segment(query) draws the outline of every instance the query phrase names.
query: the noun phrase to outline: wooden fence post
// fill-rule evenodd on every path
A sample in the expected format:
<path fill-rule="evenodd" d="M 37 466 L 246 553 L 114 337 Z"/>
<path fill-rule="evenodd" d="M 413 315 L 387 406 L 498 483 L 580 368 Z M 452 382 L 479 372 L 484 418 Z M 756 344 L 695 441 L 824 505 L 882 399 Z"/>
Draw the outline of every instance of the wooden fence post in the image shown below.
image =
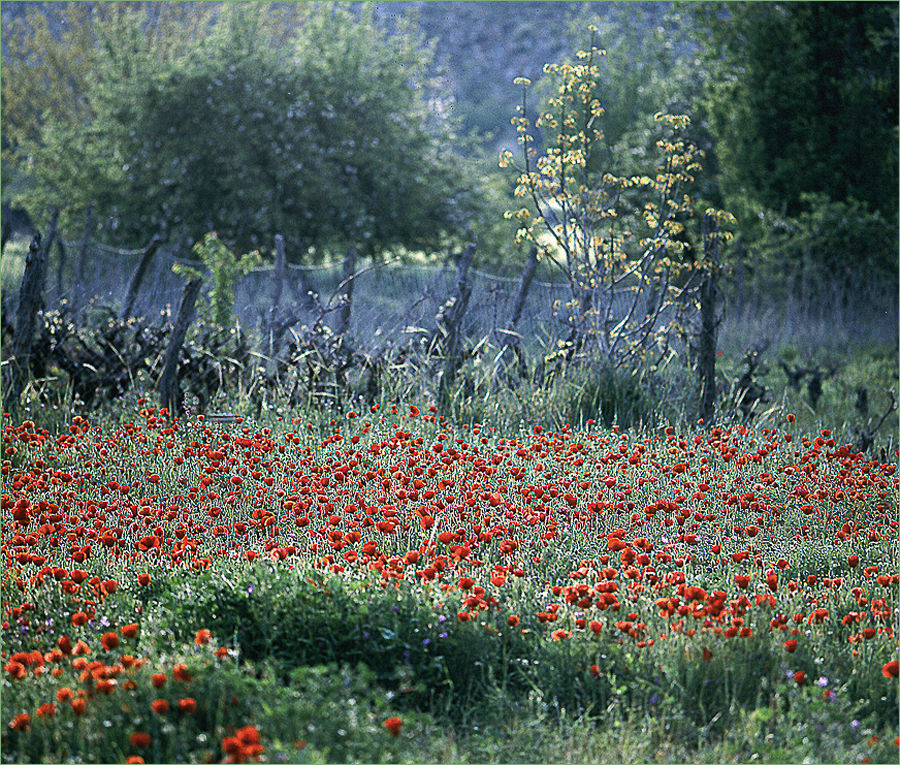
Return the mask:
<path fill-rule="evenodd" d="M 351 312 L 352 295 L 355 281 L 352 277 L 355 271 L 357 256 L 356 248 L 351 246 L 347 251 L 343 264 L 342 284 L 345 285 L 343 290 L 341 310 L 339 320 L 338 335 L 344 335 L 349 328 Z"/>
<path fill-rule="evenodd" d="M 85 269 L 87 257 L 87 253 L 94 224 L 93 210 L 93 206 L 89 204 L 86 215 L 84 233 L 81 241 L 78 259 L 76 263 L 72 307 L 72 312 L 76 319 L 79 317 L 85 300 Z"/>
<path fill-rule="evenodd" d="M 2 203 L 2 223 L 0 223 L 0 256 L 12 235 L 11 206 L 9 202 Z"/>
<path fill-rule="evenodd" d="M 461 354 L 461 338 L 460 325 L 467 308 L 472 289 L 467 278 L 467 272 L 476 248 L 475 243 L 469 243 L 459 261 L 456 289 L 454 295 L 443 304 L 436 318 L 437 328 L 435 339 L 442 338 L 444 357 L 444 366 L 440 374 L 438 396 L 441 407 L 447 409 L 451 399 L 451 389 L 462 363 Z"/>
<path fill-rule="evenodd" d="M 717 336 L 717 324 L 715 315 L 717 291 L 716 276 L 720 258 L 718 228 L 718 223 L 713 215 L 705 214 L 702 223 L 702 233 L 704 244 L 704 259 L 706 266 L 700 293 L 701 330 L 699 339 L 697 367 L 700 385 L 700 413 L 705 425 L 709 426 L 714 422 L 716 411 L 716 386 L 715 367 Z"/>
<path fill-rule="evenodd" d="M 58 259 L 56 271 L 56 294 L 58 303 L 61 299 L 63 294 L 62 283 L 63 273 L 67 257 L 67 253 L 64 240 L 59 234 L 56 238 L 56 246 L 58 255 Z"/>
<path fill-rule="evenodd" d="M 9 411 L 18 410 L 19 399 L 30 374 L 32 342 L 38 313 L 43 307 L 43 291 L 46 272 L 47 257 L 56 235 L 56 226 L 59 212 L 55 209 L 52 215 L 47 239 L 43 244 L 41 234 L 36 232 L 29 246 L 19 296 L 19 303 L 16 316 L 16 330 L 12 350 L 12 355 L 5 370 L 3 392 L 3 408 Z"/>
<path fill-rule="evenodd" d="M 121 315 L 122 319 L 128 318 L 131 314 L 139 290 L 149 264 L 158 247 L 161 242 L 161 238 L 158 234 L 153 236 L 151 241 L 142 253 L 141 259 L 133 275 L 129 285 L 124 308 Z"/>
<path fill-rule="evenodd" d="M 274 238 L 275 246 L 275 293 L 273 301 L 273 308 L 277 308 L 280 302 L 282 294 L 285 275 L 286 265 L 285 244 L 283 235 L 277 233 Z"/>
<path fill-rule="evenodd" d="M 180 304 L 170 340 L 164 359 L 163 371 L 159 382 L 160 406 L 168 408 L 172 415 L 180 413 L 182 406 L 182 397 L 180 392 L 177 371 L 179 355 L 188 329 L 193 319 L 195 305 L 203 280 L 199 277 L 192 277 L 184 287 Z"/>
<path fill-rule="evenodd" d="M 514 334 L 514 330 L 520 319 L 528 293 L 536 271 L 537 261 L 537 247 L 533 246 L 530 251 L 521 279 L 519 289 L 512 313 L 505 330 L 501 330 L 503 337 L 502 346 L 495 363 L 506 363 L 504 355 L 511 346 L 522 364 L 521 350 L 519 346 L 518 337 Z"/>

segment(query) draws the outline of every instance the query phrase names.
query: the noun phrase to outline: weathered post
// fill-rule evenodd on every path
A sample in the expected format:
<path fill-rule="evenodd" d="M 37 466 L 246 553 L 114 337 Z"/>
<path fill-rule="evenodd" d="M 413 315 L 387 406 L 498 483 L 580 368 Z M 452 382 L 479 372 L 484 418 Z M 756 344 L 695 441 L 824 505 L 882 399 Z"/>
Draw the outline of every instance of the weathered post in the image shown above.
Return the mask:
<path fill-rule="evenodd" d="M 12 227 L 10 207 L 9 203 L 3 203 L 2 210 L 2 223 L 0 223 L 0 256 L 12 235 Z"/>
<path fill-rule="evenodd" d="M 141 255 L 141 259 L 133 275 L 128 288 L 124 308 L 120 318 L 125 319 L 131 315 L 137 295 L 149 264 L 158 247 L 161 242 L 161 238 L 157 233 L 152 239 Z"/>
<path fill-rule="evenodd" d="M 177 372 L 178 359 L 188 329 L 193 319 L 195 305 L 203 280 L 199 277 L 193 277 L 185 285 L 169 344 L 166 351 L 163 368 L 158 387 L 161 407 L 167 407 L 173 415 L 180 412 L 182 408 L 182 398 L 179 387 Z"/>
<path fill-rule="evenodd" d="M 275 246 L 275 292 L 273 300 L 273 308 L 277 308 L 281 299 L 285 277 L 286 265 L 285 244 L 283 235 L 277 233 L 274 238 Z"/>
<path fill-rule="evenodd" d="M 456 288 L 453 296 L 445 302 L 436 316 L 437 328 L 435 339 L 442 337 L 443 341 L 444 365 L 440 375 L 438 397 L 442 408 L 448 408 L 451 398 L 451 389 L 462 362 L 461 355 L 461 339 L 460 324 L 468 306 L 471 290 L 467 277 L 467 272 L 476 248 L 474 243 L 468 244 L 459 261 Z"/>
<path fill-rule="evenodd" d="M 58 218 L 58 210 L 54 210 L 47 239 L 42 244 L 42 234 L 36 232 L 29 246 L 19 296 L 19 302 L 16 318 L 16 328 L 11 357 L 5 370 L 3 392 L 3 407 L 10 412 L 18 409 L 19 399 L 27 381 L 31 365 L 30 359 L 34 332 L 38 313 L 43 306 L 43 290 L 46 271 L 47 256 L 56 234 L 56 225 Z"/>
<path fill-rule="evenodd" d="M 717 290 L 716 277 L 720 258 L 718 228 L 718 223 L 714 215 L 707 213 L 702 222 L 705 267 L 700 296 L 701 328 L 698 349 L 698 373 L 700 385 L 700 414 L 707 426 L 714 422 L 716 409 L 716 390 L 715 367 L 717 338 L 716 305 Z"/>
<path fill-rule="evenodd" d="M 67 257 L 67 253 L 64 240 L 61 236 L 56 236 L 56 245 L 58 257 L 56 272 L 56 291 L 57 301 L 59 301 L 63 295 L 62 284 L 63 273 Z"/>
<path fill-rule="evenodd" d="M 344 335 L 349 328 L 351 312 L 352 295 L 354 287 L 355 279 L 352 278 L 355 272 L 357 256 L 356 248 L 351 246 L 347 251 L 343 264 L 342 275 L 343 292 L 341 298 L 342 302 L 340 314 L 339 318 L 338 335 Z"/>
<path fill-rule="evenodd" d="M 78 258 L 76 265 L 73 294 L 72 308 L 73 314 L 76 319 L 79 317 L 85 300 L 85 269 L 88 249 L 94 225 L 93 206 L 89 205 L 86 215 L 84 233 L 81 241 Z"/>
<path fill-rule="evenodd" d="M 519 289 L 512 313 L 505 330 L 500 330 L 503 334 L 502 347 L 496 359 L 497 364 L 506 364 L 505 356 L 507 349 L 512 348 L 520 362 L 522 362 L 521 351 L 519 345 L 518 336 L 513 333 L 522 313 L 527 296 L 536 271 L 537 261 L 537 247 L 532 246 L 521 279 Z"/>

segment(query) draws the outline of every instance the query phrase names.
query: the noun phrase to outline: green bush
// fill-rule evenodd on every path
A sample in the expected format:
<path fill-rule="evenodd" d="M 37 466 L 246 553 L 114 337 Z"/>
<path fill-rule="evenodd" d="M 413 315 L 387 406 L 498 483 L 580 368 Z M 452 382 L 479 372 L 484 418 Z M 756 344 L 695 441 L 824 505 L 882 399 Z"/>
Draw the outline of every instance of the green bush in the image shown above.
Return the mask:
<path fill-rule="evenodd" d="M 475 184 L 450 146 L 459 142 L 453 120 L 435 92 L 427 70 L 432 52 L 407 25 L 389 36 L 377 27 L 370 8 L 309 7 L 288 43 L 281 40 L 257 9 L 227 5 L 186 50 L 165 56 L 143 31 L 142 11 L 96 19 L 97 48 L 104 51 L 86 85 L 87 118 L 48 118 L 37 140 L 26 141 L 33 189 L 29 209 L 38 214 L 58 206 L 78 226 L 91 202 L 107 222 L 107 236 L 130 245 L 166 229 L 172 241 L 190 244 L 212 229 L 240 252 L 269 246 L 275 233 L 283 233 L 291 257 L 320 256 L 335 248 L 356 247 L 361 254 L 378 254 L 393 248 L 435 250 L 460 235 L 475 213 Z"/>

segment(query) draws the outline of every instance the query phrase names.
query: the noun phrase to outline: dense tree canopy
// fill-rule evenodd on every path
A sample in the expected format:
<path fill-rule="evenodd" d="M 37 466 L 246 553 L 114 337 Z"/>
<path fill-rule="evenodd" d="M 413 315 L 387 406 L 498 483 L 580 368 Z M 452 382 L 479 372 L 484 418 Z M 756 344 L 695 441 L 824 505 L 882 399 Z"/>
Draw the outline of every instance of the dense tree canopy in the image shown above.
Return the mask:
<path fill-rule="evenodd" d="M 897 5 L 887 3 L 835 2 L 831 3 L 757 3 L 717 4 L 699 8 L 696 15 L 706 27 L 706 60 L 713 72 L 710 88 L 714 130 L 723 167 L 722 182 L 729 193 L 749 192 L 767 207 L 793 216 L 805 209 L 801 197 L 805 193 L 823 194 L 835 200 L 856 199 L 890 219 L 897 214 L 897 122 L 898 84 Z"/>
<path fill-rule="evenodd" d="M 213 229 L 239 250 L 268 246 L 274 233 L 283 233 L 292 253 L 319 254 L 349 245 L 372 255 L 391 248 L 435 249 L 463 232 L 475 213 L 471 183 L 453 153 L 454 127 L 429 81 L 429 51 L 408 27 L 397 29 L 389 36 L 377 28 L 367 8 L 355 12 L 338 7 L 305 6 L 295 34 L 286 42 L 276 39 L 276 27 L 250 8 L 225 3 L 209 19 L 203 35 L 184 51 L 169 44 L 163 56 L 155 39 L 144 34 L 146 14 L 138 12 L 101 13 L 95 18 L 91 76 L 81 83 L 85 108 L 76 115 L 44 112 L 38 134 L 24 137 L 16 152 L 26 158 L 35 209 L 59 207 L 76 217 L 91 203 L 107 217 L 109 229 L 123 242 L 139 241 L 162 229 L 177 241 L 191 243 Z"/>

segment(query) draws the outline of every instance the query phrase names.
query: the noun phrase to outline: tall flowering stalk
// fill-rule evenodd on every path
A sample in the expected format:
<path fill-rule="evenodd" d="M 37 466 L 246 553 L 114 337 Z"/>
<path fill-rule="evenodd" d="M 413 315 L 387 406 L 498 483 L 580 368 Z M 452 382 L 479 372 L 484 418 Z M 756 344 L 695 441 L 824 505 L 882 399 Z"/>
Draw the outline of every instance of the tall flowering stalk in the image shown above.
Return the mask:
<path fill-rule="evenodd" d="M 686 325 L 689 313 L 696 310 L 696 294 L 703 271 L 713 267 L 689 246 L 684 222 L 692 216 L 694 201 L 687 190 L 700 168 L 703 154 L 687 136 L 689 117 L 659 113 L 654 117 L 664 132 L 657 144 L 661 154 L 660 164 L 648 175 L 620 176 L 611 171 L 612 158 L 602 131 L 603 106 L 599 98 L 599 62 L 606 53 L 595 45 L 596 28 L 592 28 L 590 50 L 577 52 L 575 63 L 547 64 L 543 71 L 554 78 L 556 88 L 533 126 L 542 131 L 545 148 L 542 156 L 532 147 L 535 138 L 527 115 L 529 79 L 519 77 L 514 82 L 522 88 L 522 101 L 513 120 L 522 149 L 521 165 L 507 149 L 500 156 L 500 167 L 512 167 L 519 173 L 515 194 L 527 204 L 505 216 L 518 222 L 516 244 L 530 243 L 564 272 L 570 287 L 570 300 L 556 309 L 569 326 L 569 337 L 561 343 L 567 355 L 590 352 L 617 368 L 630 362 L 657 365 L 670 350 L 670 336 Z M 712 209 L 707 212 L 723 223 L 735 223 L 731 214 Z M 716 234 L 725 242 L 731 235 L 723 231 Z"/>

